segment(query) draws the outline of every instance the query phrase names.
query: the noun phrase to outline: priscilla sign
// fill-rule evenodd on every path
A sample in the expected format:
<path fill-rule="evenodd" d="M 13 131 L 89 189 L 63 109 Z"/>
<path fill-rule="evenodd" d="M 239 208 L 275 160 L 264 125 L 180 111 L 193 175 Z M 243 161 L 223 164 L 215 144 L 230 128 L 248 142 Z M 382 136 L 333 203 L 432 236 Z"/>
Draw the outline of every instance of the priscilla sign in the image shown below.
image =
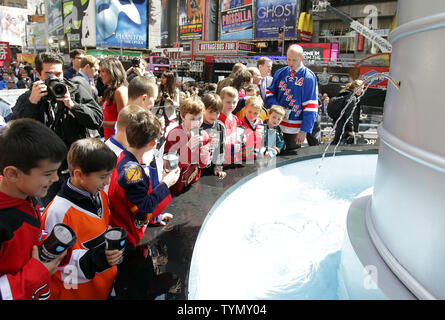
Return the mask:
<path fill-rule="evenodd" d="M 278 39 L 278 28 L 285 27 L 285 38 L 296 38 L 296 29 L 298 0 L 258 0 L 256 3 L 256 16 L 255 39 Z"/>
<path fill-rule="evenodd" d="M 224 0 L 220 2 L 221 11 L 221 17 L 220 40 L 248 40 L 252 39 L 253 33 L 253 15 L 252 0 L 236 1 L 230 1 Z"/>

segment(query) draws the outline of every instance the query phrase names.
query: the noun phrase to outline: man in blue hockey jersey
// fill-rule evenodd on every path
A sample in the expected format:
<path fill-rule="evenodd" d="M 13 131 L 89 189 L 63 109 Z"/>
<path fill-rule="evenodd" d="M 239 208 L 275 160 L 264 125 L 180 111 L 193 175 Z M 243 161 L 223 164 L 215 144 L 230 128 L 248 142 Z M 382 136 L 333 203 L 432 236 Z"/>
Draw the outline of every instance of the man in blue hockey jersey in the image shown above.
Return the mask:
<path fill-rule="evenodd" d="M 284 135 L 285 145 L 285 150 L 297 149 L 304 141 L 307 133 L 312 133 L 313 126 L 318 114 L 318 88 L 316 76 L 312 71 L 303 65 L 304 56 L 302 47 L 298 45 L 292 45 L 288 48 L 287 55 L 288 66 L 282 68 L 275 72 L 272 83 L 267 89 L 266 94 L 266 100 L 268 105 L 280 105 L 285 109 L 286 115 L 280 125 Z"/>

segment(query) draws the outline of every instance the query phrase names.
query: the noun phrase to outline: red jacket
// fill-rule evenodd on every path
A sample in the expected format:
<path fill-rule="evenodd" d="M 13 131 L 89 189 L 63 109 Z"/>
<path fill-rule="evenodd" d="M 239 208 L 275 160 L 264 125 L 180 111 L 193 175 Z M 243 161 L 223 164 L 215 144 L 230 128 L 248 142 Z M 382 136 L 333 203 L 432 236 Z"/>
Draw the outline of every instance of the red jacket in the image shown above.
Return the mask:
<path fill-rule="evenodd" d="M 38 246 L 41 242 L 42 228 L 40 220 L 40 209 L 37 203 L 30 198 L 24 200 L 10 197 L 4 193 L 0 192 L 0 298 L 4 300 L 9 299 L 19 300 L 40 299 L 48 299 L 50 294 L 48 284 L 50 279 L 50 275 L 47 268 L 39 261 L 32 257 L 32 249 L 34 244 Z"/>
<path fill-rule="evenodd" d="M 181 172 L 178 180 L 174 185 L 169 188 L 173 196 L 182 192 L 185 187 L 199 180 L 201 173 L 201 168 L 204 168 L 208 166 L 210 162 L 210 151 L 205 153 L 201 147 L 198 152 L 193 152 L 187 145 L 190 138 L 181 124 L 170 131 L 167 137 L 164 149 L 164 154 L 169 153 L 177 153 L 179 157 L 179 167 Z M 202 130 L 203 141 L 202 146 L 206 146 L 211 141 L 206 131 Z"/>

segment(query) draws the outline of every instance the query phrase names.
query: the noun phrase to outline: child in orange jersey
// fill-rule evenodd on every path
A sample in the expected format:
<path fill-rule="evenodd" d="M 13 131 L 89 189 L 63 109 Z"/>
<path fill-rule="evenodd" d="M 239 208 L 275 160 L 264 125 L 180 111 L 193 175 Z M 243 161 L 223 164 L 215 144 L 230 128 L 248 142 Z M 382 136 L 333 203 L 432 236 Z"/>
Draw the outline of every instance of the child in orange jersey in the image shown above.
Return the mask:
<path fill-rule="evenodd" d="M 45 210 L 42 220 L 46 230 L 52 230 L 55 224 L 63 223 L 71 227 L 78 237 L 76 244 L 72 248 L 72 254 L 69 264 L 58 270 L 52 277 L 50 283 L 51 299 L 85 300 L 102 300 L 108 297 L 117 273 L 116 265 L 122 256 L 122 252 L 117 250 L 105 250 L 104 232 L 109 228 L 110 213 L 108 199 L 103 189 L 109 184 L 112 171 L 116 163 L 117 157 L 111 149 L 98 139 L 88 138 L 76 141 L 72 144 L 67 156 L 68 168 L 70 172 L 70 177 L 62 186 L 58 194 Z"/>

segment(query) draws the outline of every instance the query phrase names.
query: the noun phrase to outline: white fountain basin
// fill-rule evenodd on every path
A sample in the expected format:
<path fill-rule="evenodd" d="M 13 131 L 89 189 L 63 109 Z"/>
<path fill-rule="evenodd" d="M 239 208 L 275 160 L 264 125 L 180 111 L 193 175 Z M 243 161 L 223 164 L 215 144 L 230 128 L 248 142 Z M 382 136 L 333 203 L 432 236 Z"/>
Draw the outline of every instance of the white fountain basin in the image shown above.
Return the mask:
<path fill-rule="evenodd" d="M 350 298 L 338 276 L 342 248 L 345 238 L 348 209 L 356 196 L 373 185 L 377 159 L 377 154 L 365 154 L 330 157 L 301 161 L 270 170 L 232 188 L 222 196 L 209 213 L 200 231 L 194 248 L 189 277 L 189 299 L 345 299 Z M 368 298 L 380 299 L 385 297 L 371 285 Z M 358 278 L 364 278 L 363 269 L 359 269 Z M 320 163 L 321 168 L 317 175 Z"/>

